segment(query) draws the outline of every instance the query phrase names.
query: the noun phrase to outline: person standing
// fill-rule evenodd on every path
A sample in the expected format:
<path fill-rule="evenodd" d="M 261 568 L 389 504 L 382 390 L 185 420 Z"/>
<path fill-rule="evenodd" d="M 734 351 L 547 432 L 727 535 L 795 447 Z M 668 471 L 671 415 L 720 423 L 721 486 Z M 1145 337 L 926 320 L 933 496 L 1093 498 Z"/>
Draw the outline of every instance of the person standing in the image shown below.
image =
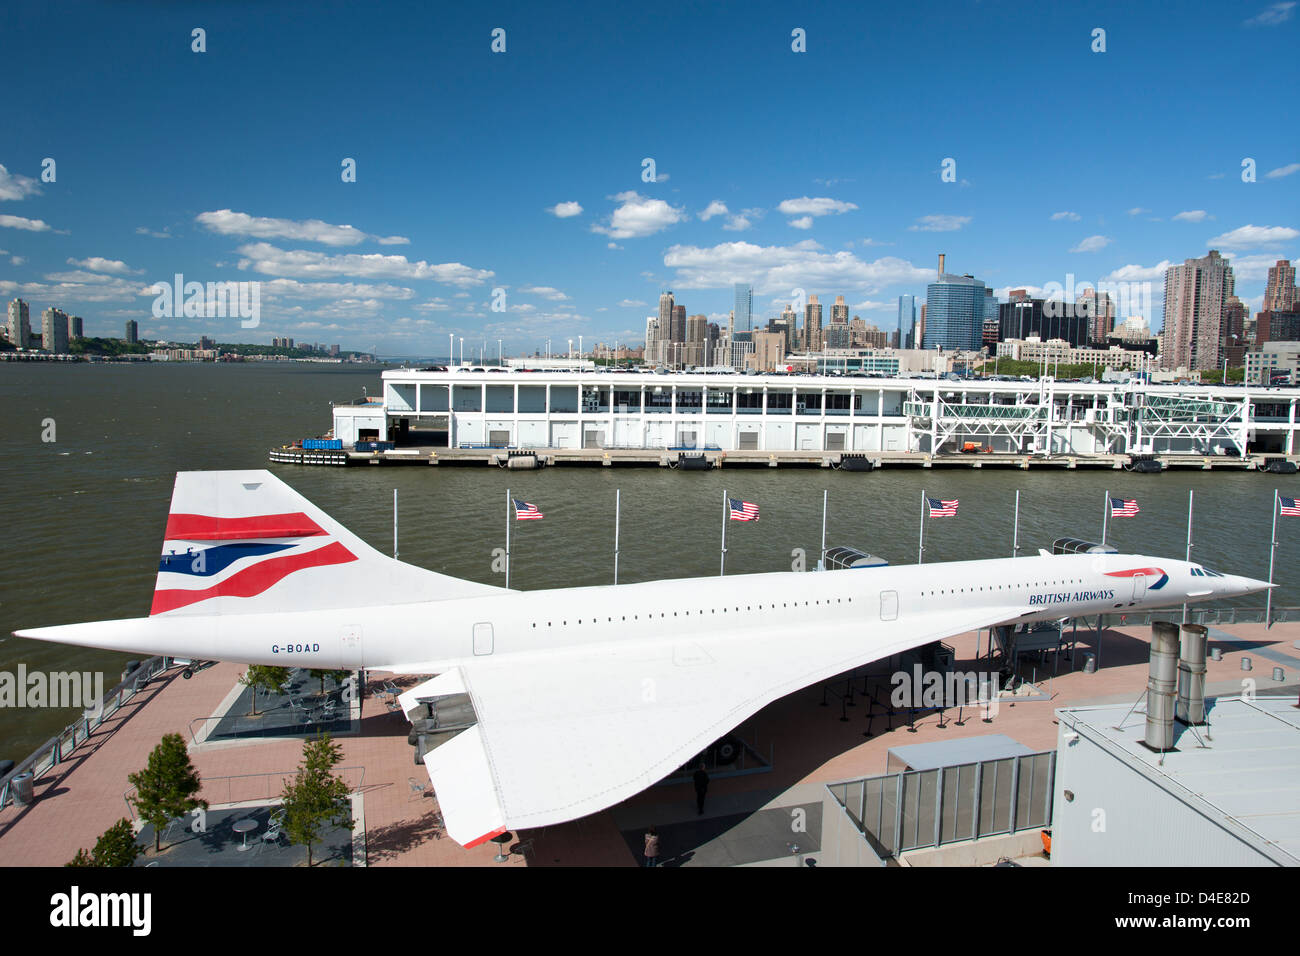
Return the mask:
<path fill-rule="evenodd" d="M 649 868 L 657 866 L 657 861 L 659 854 L 659 837 L 654 826 L 650 826 L 644 837 L 644 848 L 645 866 Z"/>
<path fill-rule="evenodd" d="M 703 813 L 705 799 L 709 783 L 709 777 L 702 764 L 695 772 L 693 776 L 694 787 L 697 800 L 697 815 L 702 815 Z"/>

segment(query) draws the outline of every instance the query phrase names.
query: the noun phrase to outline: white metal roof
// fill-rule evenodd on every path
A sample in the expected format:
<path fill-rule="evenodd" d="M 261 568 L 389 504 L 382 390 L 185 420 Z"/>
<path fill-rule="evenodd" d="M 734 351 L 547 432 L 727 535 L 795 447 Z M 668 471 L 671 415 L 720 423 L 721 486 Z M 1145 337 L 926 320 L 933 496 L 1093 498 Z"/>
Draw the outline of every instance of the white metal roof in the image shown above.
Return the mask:
<path fill-rule="evenodd" d="M 1117 705 L 1057 710 L 1063 726 L 1077 731 L 1171 793 L 1223 824 L 1264 854 L 1284 865 L 1300 865 L 1300 713 L 1294 696 L 1247 699 L 1221 697 L 1207 701 L 1209 726 L 1193 730 L 1175 722 L 1175 750 L 1161 755 L 1143 745 L 1145 715 L 1140 707 L 1125 719 L 1129 706 Z"/>

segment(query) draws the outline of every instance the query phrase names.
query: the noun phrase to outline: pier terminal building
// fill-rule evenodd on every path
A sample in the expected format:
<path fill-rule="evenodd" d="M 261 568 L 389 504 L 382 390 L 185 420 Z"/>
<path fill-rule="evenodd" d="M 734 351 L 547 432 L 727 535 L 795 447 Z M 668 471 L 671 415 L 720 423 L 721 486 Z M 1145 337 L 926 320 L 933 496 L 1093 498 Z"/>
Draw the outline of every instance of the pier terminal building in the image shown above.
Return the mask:
<path fill-rule="evenodd" d="M 333 408 L 333 435 L 350 451 L 358 441 L 394 442 L 395 447 L 564 450 L 639 449 L 878 454 L 939 456 L 975 452 L 990 456 L 1076 456 L 1080 458 L 1151 454 L 1245 460 L 1254 455 L 1297 455 L 1297 391 L 1290 388 L 1089 382 L 880 377 L 869 374 L 747 374 L 728 371 L 661 372 L 580 368 L 569 370 L 454 366 L 450 368 L 406 368 L 383 371 L 382 396 L 337 403 Z"/>

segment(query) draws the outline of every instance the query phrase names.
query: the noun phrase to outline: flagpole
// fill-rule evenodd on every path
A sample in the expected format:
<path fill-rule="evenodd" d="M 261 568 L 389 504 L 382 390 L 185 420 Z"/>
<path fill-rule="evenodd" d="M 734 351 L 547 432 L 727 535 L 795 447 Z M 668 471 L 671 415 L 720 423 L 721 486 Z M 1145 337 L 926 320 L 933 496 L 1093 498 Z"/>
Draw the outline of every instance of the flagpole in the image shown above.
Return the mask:
<path fill-rule="evenodd" d="M 1276 488 L 1273 503 L 1272 531 L 1270 541 L 1269 584 L 1273 584 L 1274 572 L 1274 562 L 1276 543 L 1276 528 L 1278 512 L 1278 492 Z M 1271 599 L 1272 587 L 1267 592 L 1265 624 L 1266 628 L 1271 628 Z"/>
<path fill-rule="evenodd" d="M 394 488 L 393 495 L 393 556 L 396 560 L 398 556 L 398 489 Z"/>
<path fill-rule="evenodd" d="M 1193 546 L 1192 541 L 1193 516 L 1194 506 L 1194 490 L 1189 489 L 1188 519 L 1187 532 L 1186 555 L 1185 561 L 1190 562 L 1190 554 Z M 1183 605 L 1183 622 L 1187 624 L 1188 606 L 1185 602 Z"/>
<path fill-rule="evenodd" d="M 1019 509 L 1020 491 L 1017 489 L 1015 499 L 1015 513 L 1013 527 L 1013 557 L 1018 557 L 1018 519 Z"/>
<path fill-rule="evenodd" d="M 926 502 L 926 495 L 924 489 L 922 491 L 922 502 L 918 548 L 918 564 L 923 563 L 923 553 L 924 549 L 923 544 L 925 520 Z"/>
<path fill-rule="evenodd" d="M 726 548 L 725 544 L 728 516 L 729 516 L 728 495 L 724 488 L 724 508 L 722 528 L 721 545 L 720 577 L 725 575 L 725 564 Z"/>
<path fill-rule="evenodd" d="M 827 520 L 828 498 L 828 489 L 824 489 L 823 506 L 823 515 L 821 545 L 821 554 L 819 557 L 819 563 L 823 560 L 826 552 L 826 536 Z"/>
<path fill-rule="evenodd" d="M 618 581 L 619 538 L 621 505 L 621 490 L 616 489 L 616 516 L 613 565 L 614 575 L 614 584 L 617 585 Z"/>
<path fill-rule="evenodd" d="M 1105 501 L 1103 511 L 1103 525 L 1101 541 L 1101 545 L 1105 546 L 1107 531 L 1107 524 L 1110 508 L 1109 490 L 1105 491 Z"/>
<path fill-rule="evenodd" d="M 509 589 L 510 563 L 510 541 L 511 513 L 512 501 L 510 491 L 511 490 L 507 489 L 507 515 L 506 540 L 505 587 Z"/>

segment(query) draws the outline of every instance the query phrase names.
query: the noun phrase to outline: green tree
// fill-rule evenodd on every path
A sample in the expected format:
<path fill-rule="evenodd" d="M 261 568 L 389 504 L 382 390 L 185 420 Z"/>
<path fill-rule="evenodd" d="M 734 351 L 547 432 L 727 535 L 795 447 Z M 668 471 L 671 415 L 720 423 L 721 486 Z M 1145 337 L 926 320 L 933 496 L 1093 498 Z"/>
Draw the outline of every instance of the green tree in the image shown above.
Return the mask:
<path fill-rule="evenodd" d="M 352 827 L 349 789 L 345 781 L 333 775 L 333 768 L 342 758 L 341 748 L 325 733 L 304 741 L 303 757 L 294 779 L 286 784 L 281 797 L 284 813 L 284 829 L 291 842 L 307 846 L 308 866 L 312 866 L 313 847 L 329 827 Z"/>
<path fill-rule="evenodd" d="M 313 669 L 308 673 L 320 681 L 320 693 L 324 695 L 325 689 L 325 681 L 327 678 L 333 680 L 336 685 L 341 686 L 350 674 L 350 671 L 343 669 Z"/>
<path fill-rule="evenodd" d="M 99 837 L 94 847 L 89 853 L 84 849 L 79 849 L 73 860 L 64 865 L 70 867 L 130 867 L 143 850 L 136 842 L 136 837 L 130 821 L 123 817 Z"/>
<path fill-rule="evenodd" d="M 256 702 L 258 687 L 269 693 L 276 691 L 290 677 L 288 668 L 263 665 L 250 665 L 244 674 L 239 679 L 239 683 L 252 689 L 252 701 L 249 716 L 257 716 Z"/>
<path fill-rule="evenodd" d="M 161 833 L 169 821 L 199 807 L 206 808 L 209 804 L 195 795 L 202 789 L 199 775 L 192 765 L 183 739 L 179 734 L 171 733 L 164 736 L 149 756 L 145 769 L 127 776 L 137 791 L 130 799 L 142 819 L 153 825 L 155 833 L 155 851 L 159 850 Z"/>

